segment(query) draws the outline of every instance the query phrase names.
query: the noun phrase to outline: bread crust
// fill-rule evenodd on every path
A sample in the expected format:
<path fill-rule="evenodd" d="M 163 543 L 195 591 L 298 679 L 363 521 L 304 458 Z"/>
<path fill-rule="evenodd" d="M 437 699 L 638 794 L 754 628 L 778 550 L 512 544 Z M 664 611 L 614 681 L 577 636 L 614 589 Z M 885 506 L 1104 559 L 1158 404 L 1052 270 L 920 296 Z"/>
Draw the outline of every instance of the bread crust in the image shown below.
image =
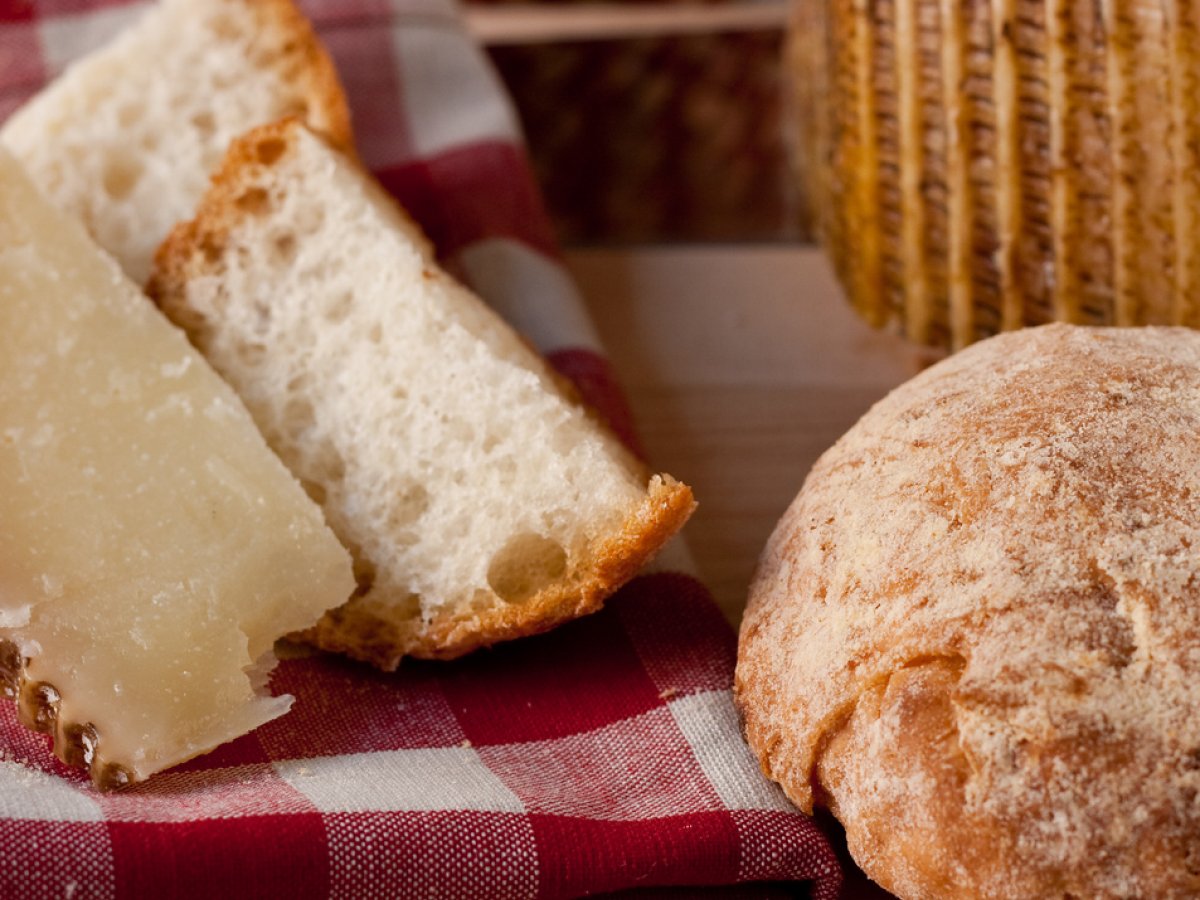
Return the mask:
<path fill-rule="evenodd" d="M 260 34 L 273 36 L 282 46 L 277 65 L 280 75 L 300 86 L 307 107 L 297 117 L 322 134 L 342 152 L 353 155 L 355 145 L 347 99 L 334 63 L 310 22 L 291 0 L 237 0 L 252 10 L 260 23 Z"/>
<path fill-rule="evenodd" d="M 646 498 L 614 534 L 590 547 L 568 576 L 518 603 L 498 603 L 467 615 L 439 614 L 427 622 L 416 616 L 400 625 L 380 617 L 354 601 L 327 613 L 317 625 L 299 637 L 321 649 L 342 653 L 387 671 L 395 671 L 403 657 L 449 660 L 500 642 L 541 633 L 575 618 L 599 611 L 605 599 L 629 581 L 685 523 L 696 505 L 690 488 L 668 476 L 656 476 L 652 481 Z"/>
<path fill-rule="evenodd" d="M 191 277 L 202 272 L 205 258 L 219 256 L 228 234 L 252 210 L 247 207 L 246 192 L 254 186 L 263 169 L 274 165 L 294 149 L 296 135 L 309 124 L 299 116 L 290 116 L 255 128 L 233 141 L 219 167 L 212 175 L 210 186 L 193 219 L 176 224 L 155 253 L 154 267 L 145 287 L 146 293 L 174 320 L 187 330 L 187 305 L 180 302 L 181 288 Z M 415 239 L 430 260 L 434 258 L 433 247 L 416 222 L 372 178 L 371 183 L 395 216 L 395 224 Z M 355 155 L 345 154 L 367 178 L 372 177 Z M 344 152 L 338 141 L 321 132 L 322 136 L 334 148 Z M 290 0 L 270 0 L 281 5 L 290 5 Z"/>
<path fill-rule="evenodd" d="M 647 488 L 645 495 L 621 523 L 580 551 L 563 577 L 515 603 L 498 600 L 485 607 L 464 612 L 445 611 L 423 620 L 415 607 L 408 618 L 385 617 L 371 610 L 384 588 L 363 584 L 364 595 L 327 614 L 315 627 L 296 637 L 323 649 L 341 653 L 388 671 L 395 669 L 404 656 L 447 660 L 497 642 L 542 632 L 564 622 L 599 609 L 604 599 L 633 577 L 684 524 L 696 505 L 690 488 L 667 475 L 653 475 L 610 434 L 613 448 Z M 262 171 L 287 157 L 305 124 L 293 117 L 254 130 L 234 143 L 195 219 L 177 226 L 159 249 L 147 292 L 174 322 L 193 334 L 201 324 L 194 320 L 184 297 L 188 281 L 204 272 L 209 260 L 219 258 L 230 232 L 252 211 L 254 190 Z M 380 200 L 394 216 L 393 224 L 414 239 L 434 269 L 434 249 L 413 219 L 376 185 Z M 563 398 L 588 413 L 598 428 L 608 430 L 572 388 L 531 350 Z M 406 597 L 383 597 L 391 608 L 403 606 Z"/>
<path fill-rule="evenodd" d="M 827 805 L 845 825 L 852 853 L 870 876 L 902 898 L 1191 897 L 1200 893 L 1200 567 L 1200 453 L 1193 436 L 1200 423 L 1200 335 L 1179 328 L 1111 330 L 1054 325 L 992 338 L 924 372 L 881 402 L 821 459 L 772 536 L 756 573 L 741 634 L 735 690 L 749 741 L 766 771 L 802 809 Z"/>

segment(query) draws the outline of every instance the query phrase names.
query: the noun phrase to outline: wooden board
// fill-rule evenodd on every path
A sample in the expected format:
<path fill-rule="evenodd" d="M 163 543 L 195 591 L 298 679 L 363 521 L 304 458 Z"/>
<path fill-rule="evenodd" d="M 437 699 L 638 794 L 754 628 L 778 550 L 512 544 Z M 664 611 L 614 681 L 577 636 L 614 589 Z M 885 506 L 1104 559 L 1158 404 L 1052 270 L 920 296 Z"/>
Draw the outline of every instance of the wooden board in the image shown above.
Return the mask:
<path fill-rule="evenodd" d="M 739 622 L 756 559 L 780 515 L 798 491 L 811 464 L 879 398 L 933 360 L 928 351 L 911 346 L 897 336 L 873 331 L 851 313 L 822 254 L 811 248 L 788 245 L 582 249 L 566 253 L 567 265 L 581 286 L 599 330 L 626 389 L 651 461 L 692 485 L 701 505 L 685 532 L 701 575 L 730 619 Z"/>

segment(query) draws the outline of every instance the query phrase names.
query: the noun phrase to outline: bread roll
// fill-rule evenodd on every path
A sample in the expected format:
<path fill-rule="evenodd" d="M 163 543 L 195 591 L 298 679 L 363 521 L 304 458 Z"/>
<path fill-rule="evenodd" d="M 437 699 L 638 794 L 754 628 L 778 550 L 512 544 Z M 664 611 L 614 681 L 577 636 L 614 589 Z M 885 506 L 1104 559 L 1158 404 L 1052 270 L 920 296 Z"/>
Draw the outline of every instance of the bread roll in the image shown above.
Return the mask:
<path fill-rule="evenodd" d="M 1200 335 L 1180 328 L 1105 329 L 1054 325 L 993 337 L 929 369 L 885 398 L 821 458 L 771 538 L 756 574 L 741 635 L 736 689 L 749 741 L 767 772 L 801 808 L 828 807 L 845 825 L 852 854 L 870 876 L 903 898 L 1192 897 L 1200 895 L 1200 384 Z"/>
<path fill-rule="evenodd" d="M 803 168 L 821 232 L 852 303 L 874 324 L 896 323 L 915 341 L 957 347 L 1005 329 L 1054 321 L 1119 325 L 1200 323 L 1197 211 L 1200 207 L 1200 4 L 1186 0 L 1176 3 L 1024 0 L 943 2 L 939 0 L 799 1 L 789 56 Z"/>

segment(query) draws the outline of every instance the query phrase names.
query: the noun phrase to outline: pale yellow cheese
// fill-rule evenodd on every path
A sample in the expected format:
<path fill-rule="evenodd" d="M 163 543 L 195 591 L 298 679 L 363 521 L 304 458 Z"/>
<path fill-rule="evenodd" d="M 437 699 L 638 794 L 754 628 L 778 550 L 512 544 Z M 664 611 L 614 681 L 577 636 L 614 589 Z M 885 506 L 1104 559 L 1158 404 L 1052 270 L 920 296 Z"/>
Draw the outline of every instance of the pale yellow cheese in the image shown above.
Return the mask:
<path fill-rule="evenodd" d="M 291 698 L 271 698 L 262 688 L 276 638 L 312 625 L 325 611 L 346 601 L 354 585 L 348 556 L 325 525 L 321 512 L 266 446 L 241 403 L 186 340 L 90 241 L 82 227 L 40 198 L 12 157 L 0 148 L 0 639 L 16 645 L 25 658 L 25 700 L 38 682 L 59 694 L 57 727 L 92 725 L 97 741 L 85 741 L 93 772 L 139 779 L 210 749 L 286 712 Z"/>

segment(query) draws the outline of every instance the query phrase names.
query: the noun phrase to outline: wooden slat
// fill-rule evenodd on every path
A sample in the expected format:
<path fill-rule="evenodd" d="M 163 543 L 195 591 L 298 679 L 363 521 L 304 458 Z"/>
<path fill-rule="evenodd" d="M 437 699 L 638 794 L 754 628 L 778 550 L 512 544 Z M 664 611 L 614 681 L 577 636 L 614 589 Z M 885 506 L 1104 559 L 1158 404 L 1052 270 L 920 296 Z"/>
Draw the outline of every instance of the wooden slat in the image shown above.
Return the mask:
<path fill-rule="evenodd" d="M 1017 117 L 1018 113 L 1016 53 L 1012 35 L 1012 23 L 1015 16 L 1016 0 L 992 0 L 993 56 L 992 84 L 996 121 L 996 209 L 999 246 L 998 254 L 1001 284 L 1001 327 L 1007 329 L 1019 327 L 1023 316 L 1023 303 L 1015 275 L 1014 265 L 1015 255 L 1014 240 L 1020 224 L 1020 183 Z"/>
<path fill-rule="evenodd" d="M 791 245 L 568 249 L 565 255 L 625 386 L 652 463 L 693 485 L 700 505 L 684 532 L 704 580 L 730 615 L 739 618 L 754 565 L 776 521 L 798 491 L 811 464 L 877 399 L 917 371 L 927 353 L 894 334 L 872 331 L 846 305 L 823 252 Z M 739 292 L 736 307 L 730 306 L 731 289 Z"/>
<path fill-rule="evenodd" d="M 948 133 L 946 111 L 943 100 L 942 47 L 946 40 L 940 0 L 917 0 L 917 70 L 919 78 L 920 122 L 922 145 L 922 174 L 920 188 L 924 204 L 923 249 L 927 267 L 928 302 L 926 342 L 945 346 L 949 340 L 949 263 L 950 241 L 948 170 Z"/>
<path fill-rule="evenodd" d="M 753 0 L 749 2 L 714 4 L 637 4 L 592 3 L 562 6 L 530 3 L 499 6 L 466 4 L 463 13 L 468 28 L 475 37 L 486 45 L 527 44 L 570 41 L 623 39 L 685 34 L 781 30 L 787 23 L 789 4 L 786 0 Z"/>
<path fill-rule="evenodd" d="M 1053 137 L 1052 194 L 1056 267 L 1053 306 L 1057 319 L 1086 324 L 1106 324 L 1113 319 L 1113 254 L 1110 230 L 1112 174 L 1105 54 L 1107 29 L 1098 0 L 1053 0 L 1048 27 L 1050 93 L 1052 106 L 1060 111 Z"/>
<path fill-rule="evenodd" d="M 840 224 L 830 236 L 830 250 L 851 302 L 868 323 L 877 327 L 887 322 L 889 312 L 882 300 L 879 216 L 877 212 L 879 173 L 872 78 L 873 56 L 873 29 L 870 25 L 868 0 L 853 0 L 846 3 L 837 3 L 830 22 L 831 56 L 835 68 L 834 89 L 826 101 L 833 105 L 832 115 L 835 131 L 834 158 L 830 169 L 836 182 L 831 193 L 841 202 L 834 215 Z"/>
<path fill-rule="evenodd" d="M 1105 18 L 1109 22 L 1108 39 L 1109 110 L 1112 123 L 1113 181 L 1114 302 L 1116 325 L 1162 324 L 1171 320 L 1174 288 L 1174 177 L 1172 119 L 1170 112 L 1170 53 L 1166 35 L 1164 7 L 1155 0 L 1105 0 Z"/>
<path fill-rule="evenodd" d="M 924 241 L 926 219 L 922 195 L 922 182 L 925 172 L 925 159 L 922 122 L 921 80 L 917 57 L 917 10 L 920 0 L 900 0 L 893 6 L 895 21 L 891 72 L 896 86 L 897 149 L 900 219 L 899 251 L 902 262 L 903 312 L 905 331 L 914 341 L 928 341 L 929 323 L 929 299 L 928 268 Z"/>
<path fill-rule="evenodd" d="M 1168 6 L 1171 16 L 1171 72 L 1176 200 L 1175 205 L 1175 256 L 1176 290 L 1172 320 L 1177 324 L 1200 327 L 1200 3 L 1195 0 L 1171 0 Z"/>
<path fill-rule="evenodd" d="M 947 287 L 949 342 L 955 348 L 962 347 L 972 339 L 974 318 L 971 279 L 971 240 L 973 196 L 971 189 L 969 156 L 971 139 L 966 85 L 965 47 L 966 43 L 965 4 L 957 0 L 941 0 L 940 16 L 943 33 L 941 49 L 942 105 L 945 128 L 945 143 L 947 246 Z"/>
<path fill-rule="evenodd" d="M 997 30 L 993 25 L 992 0 L 963 0 L 964 78 L 961 85 L 964 144 L 966 148 L 969 196 L 968 201 L 972 317 L 966 343 L 993 334 L 1000 329 L 1006 295 L 1007 247 L 1003 239 L 1004 213 L 1000 201 L 1004 185 L 1004 161 L 1001 157 L 1002 125 L 996 87 Z"/>
<path fill-rule="evenodd" d="M 898 45 L 897 8 L 909 4 L 912 0 L 871 0 L 869 20 L 872 31 L 871 96 L 877 171 L 876 220 L 879 233 L 881 324 L 903 317 L 908 289 L 906 259 L 903 188 L 901 174 L 905 135 L 902 130 L 899 69 L 902 64 Z"/>
<path fill-rule="evenodd" d="M 1013 280 L 1021 303 L 1020 314 L 1006 309 L 1006 327 L 1042 324 L 1054 320 L 1055 238 L 1052 222 L 1052 187 L 1051 116 L 1046 0 L 1014 0 L 1005 30 L 1011 45 L 1015 93 L 1012 144 L 1016 169 L 1015 228 L 1012 237 Z"/>

